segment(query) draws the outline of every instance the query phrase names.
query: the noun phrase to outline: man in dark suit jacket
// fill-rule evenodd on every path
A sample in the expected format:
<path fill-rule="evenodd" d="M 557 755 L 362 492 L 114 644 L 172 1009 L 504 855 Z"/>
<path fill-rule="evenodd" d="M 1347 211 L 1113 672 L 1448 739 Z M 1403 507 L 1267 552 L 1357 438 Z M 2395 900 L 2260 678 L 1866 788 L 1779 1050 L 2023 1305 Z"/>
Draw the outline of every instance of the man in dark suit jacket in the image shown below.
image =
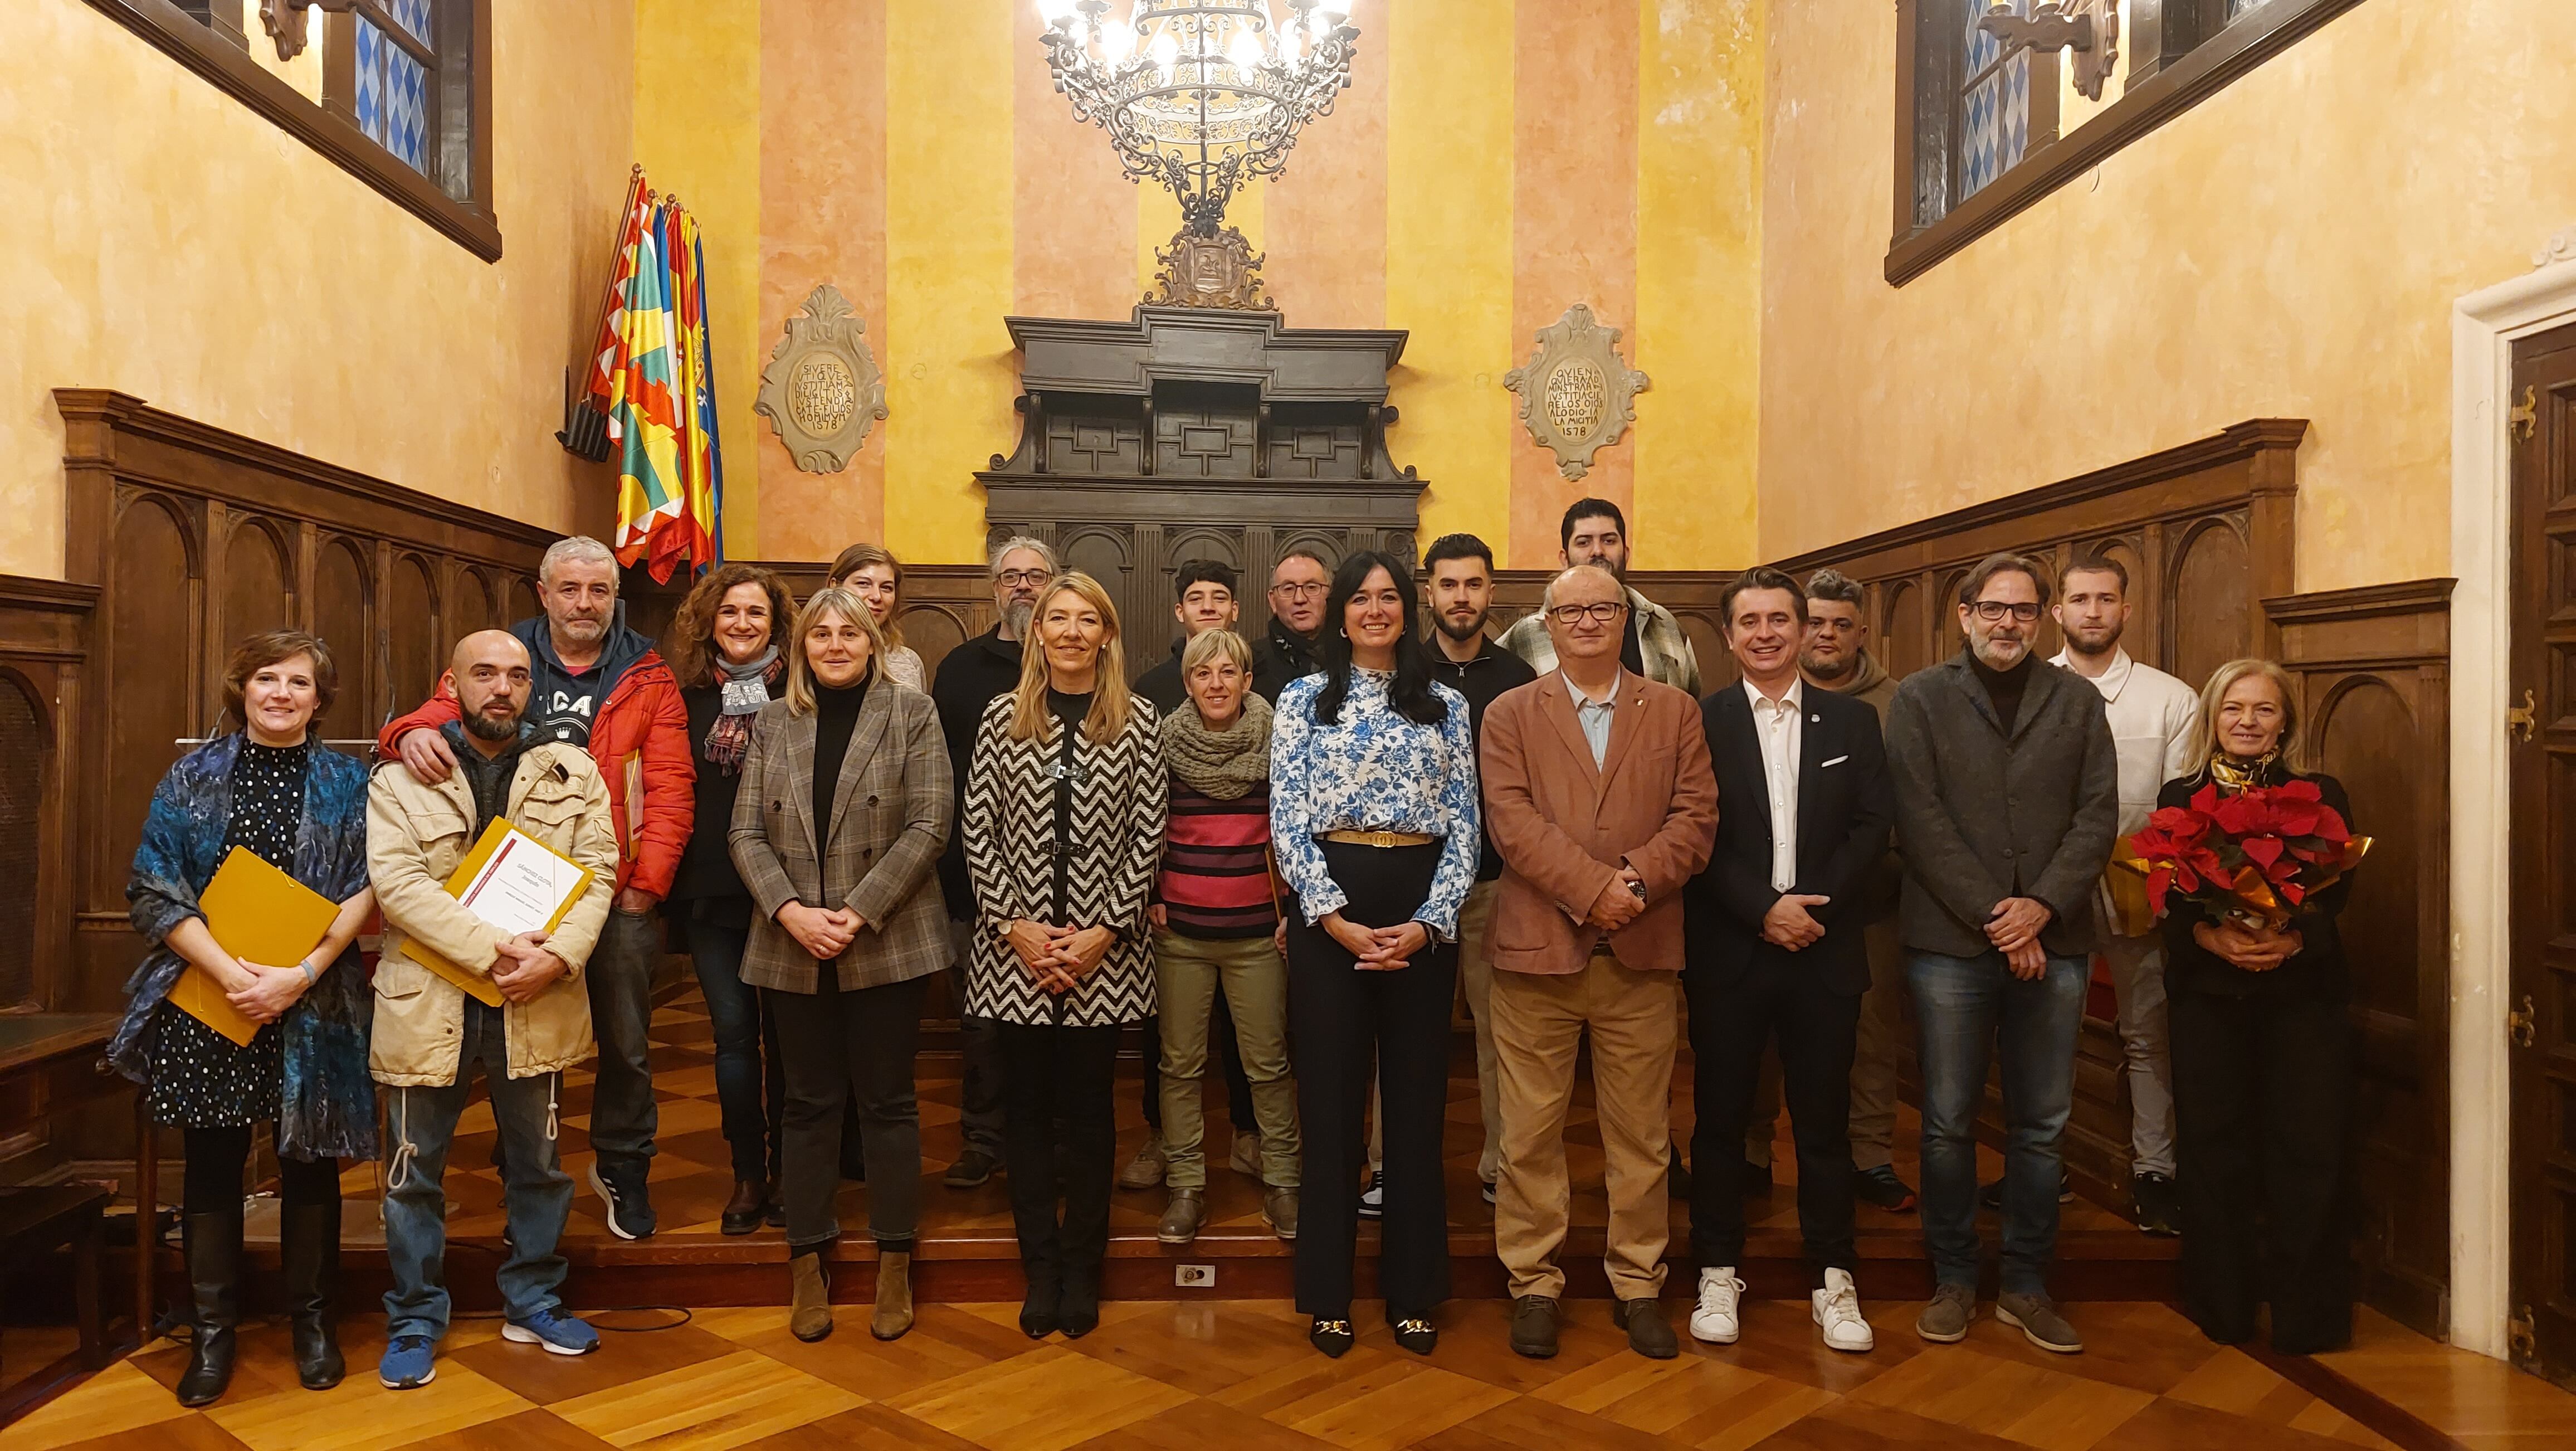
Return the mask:
<path fill-rule="evenodd" d="M 1780 571 L 1759 567 L 1736 578 L 1720 601 L 1727 639 L 1744 679 L 1704 698 L 1702 717 L 1722 802 L 1713 854 L 1686 891 L 1687 963 L 1684 975 L 1696 1068 L 1692 1223 L 1699 1287 L 1690 1329 L 1702 1341 L 1731 1344 L 1738 1336 L 1744 1238 L 1743 1145 L 1764 1046 L 1775 1040 L 1797 1149 L 1799 1217 L 1813 1280 L 1811 1312 L 1827 1347 L 1857 1353 L 1875 1344 L 1855 1286 L 1854 1173 L 1848 1137 L 1849 1085 L 1862 997 L 1872 984 L 1864 941 L 1868 879 L 1887 849 L 1893 805 L 1876 714 L 1865 702 L 1804 686 L 1797 666 L 1807 618 L 1804 592 Z"/>

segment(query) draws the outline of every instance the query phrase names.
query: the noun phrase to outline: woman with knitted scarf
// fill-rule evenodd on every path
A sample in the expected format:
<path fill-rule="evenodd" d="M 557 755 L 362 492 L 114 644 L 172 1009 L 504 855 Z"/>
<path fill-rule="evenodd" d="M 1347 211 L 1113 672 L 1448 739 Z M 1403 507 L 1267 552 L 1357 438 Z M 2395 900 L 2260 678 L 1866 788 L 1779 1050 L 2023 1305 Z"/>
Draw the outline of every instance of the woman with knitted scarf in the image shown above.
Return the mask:
<path fill-rule="evenodd" d="M 733 1162 L 734 1189 L 721 1213 L 721 1230 L 728 1235 L 750 1234 L 766 1218 L 781 1223 L 773 1207 L 783 1089 L 773 1048 L 764 1074 L 764 1026 L 758 993 L 739 976 L 750 929 L 751 897 L 729 855 L 728 834 L 753 718 L 761 707 L 784 695 L 785 662 L 776 635 L 793 621 L 796 607 L 783 580 L 771 571 L 731 562 L 711 571 L 692 588 L 676 614 L 670 662 L 683 691 L 696 770 L 694 823 L 665 911 L 687 917 L 690 951 L 710 1016 L 722 1128 Z"/>
<path fill-rule="evenodd" d="M 1161 1020 L 1160 1088 L 1169 1198 L 1157 1235 L 1166 1244 L 1188 1244 L 1205 1221 L 1206 1164 L 1202 1102 L 1215 994 L 1222 988 L 1233 1020 L 1260 1134 L 1264 1219 L 1283 1240 L 1296 1238 L 1301 1149 L 1286 1044 L 1286 972 L 1279 945 L 1280 921 L 1269 861 L 1270 705 L 1251 691 L 1251 655 L 1245 640 L 1221 628 L 1193 636 L 1180 656 L 1189 703 L 1161 721 L 1162 752 L 1170 775 L 1170 804 L 1162 868 L 1151 907 Z"/>

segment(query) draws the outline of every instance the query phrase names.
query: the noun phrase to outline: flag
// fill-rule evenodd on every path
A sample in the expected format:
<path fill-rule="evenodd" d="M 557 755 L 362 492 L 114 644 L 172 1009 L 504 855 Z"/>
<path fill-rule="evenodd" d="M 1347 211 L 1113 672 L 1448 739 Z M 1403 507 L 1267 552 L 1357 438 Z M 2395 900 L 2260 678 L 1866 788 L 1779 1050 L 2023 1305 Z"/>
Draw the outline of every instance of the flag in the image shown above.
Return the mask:
<path fill-rule="evenodd" d="M 636 269 L 624 303 L 618 350 L 612 373 L 611 426 L 620 445 L 619 518 L 615 550 L 621 563 L 632 566 L 648 556 L 657 580 L 667 581 L 674 559 L 685 550 L 667 534 L 681 519 L 684 503 L 678 453 L 678 405 L 675 388 L 669 265 L 664 253 L 669 206 L 657 204 L 639 237 Z"/>
<path fill-rule="evenodd" d="M 693 306 L 695 349 L 698 355 L 695 406 L 699 435 L 704 439 L 706 455 L 700 488 L 691 493 L 690 512 L 699 525 L 699 542 L 705 546 L 692 556 L 700 573 L 723 561 L 724 475 L 716 409 L 711 340 L 706 320 L 703 240 L 692 217 L 689 228 L 692 285 L 689 296 Z"/>

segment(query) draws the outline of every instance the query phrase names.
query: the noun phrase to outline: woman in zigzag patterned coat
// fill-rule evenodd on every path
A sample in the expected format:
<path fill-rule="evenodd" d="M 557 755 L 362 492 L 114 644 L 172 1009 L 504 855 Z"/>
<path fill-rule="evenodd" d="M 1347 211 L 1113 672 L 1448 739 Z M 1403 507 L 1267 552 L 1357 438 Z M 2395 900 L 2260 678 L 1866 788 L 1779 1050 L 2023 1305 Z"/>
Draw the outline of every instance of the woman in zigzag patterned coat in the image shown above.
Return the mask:
<path fill-rule="evenodd" d="M 1005 1156 L 1013 1214 L 1028 1287 L 1020 1324 L 1033 1339 L 1059 1329 L 1075 1338 L 1095 1328 L 1114 1165 L 1113 1077 L 1120 1032 L 1157 1009 L 1146 909 L 1160 861 L 1169 798 L 1155 710 L 1129 691 L 1115 608 L 1096 580 L 1075 571 L 1056 578 L 1037 601 L 1019 685 L 984 710 L 970 764 L 960 830 L 979 915 L 968 973 L 966 1013 L 996 1020 L 1005 1070 Z"/>

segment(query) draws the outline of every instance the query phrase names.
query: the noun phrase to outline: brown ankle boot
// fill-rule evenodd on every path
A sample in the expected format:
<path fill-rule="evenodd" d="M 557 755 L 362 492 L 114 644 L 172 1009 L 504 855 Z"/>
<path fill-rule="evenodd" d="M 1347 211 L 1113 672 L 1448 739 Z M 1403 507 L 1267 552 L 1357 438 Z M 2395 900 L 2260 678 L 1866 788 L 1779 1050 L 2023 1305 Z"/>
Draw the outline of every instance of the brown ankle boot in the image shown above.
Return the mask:
<path fill-rule="evenodd" d="M 871 1336 L 883 1342 L 901 1337 L 913 1326 L 915 1318 L 909 1268 L 912 1256 L 909 1252 L 885 1252 L 880 1255 L 876 1281 L 875 1304 L 870 1326 Z"/>
<path fill-rule="evenodd" d="M 767 1183 L 758 1179 L 738 1179 L 728 1200 L 721 1210 L 720 1231 L 727 1236 L 747 1235 L 759 1228 L 770 1201 Z"/>
<path fill-rule="evenodd" d="M 810 1343 L 829 1337 L 834 1327 L 829 1287 L 820 1252 L 797 1254 L 791 1258 L 791 1332 L 798 1340 Z"/>

